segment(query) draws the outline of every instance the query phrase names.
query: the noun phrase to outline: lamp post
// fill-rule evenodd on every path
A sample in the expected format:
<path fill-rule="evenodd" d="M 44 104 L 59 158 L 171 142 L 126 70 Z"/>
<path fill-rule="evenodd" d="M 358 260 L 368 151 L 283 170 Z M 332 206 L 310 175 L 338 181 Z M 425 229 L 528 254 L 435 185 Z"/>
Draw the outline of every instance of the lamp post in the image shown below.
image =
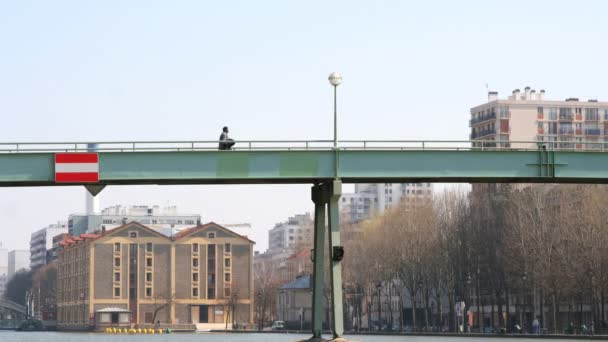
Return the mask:
<path fill-rule="evenodd" d="M 262 290 L 258 291 L 258 330 L 261 331 L 262 329 L 262 314 L 263 316 L 262 307 Z"/>
<path fill-rule="evenodd" d="M 382 287 L 382 285 L 379 281 L 376 285 L 378 300 L 378 323 L 380 327 L 381 321 L 381 296 L 380 292 Z"/>
<path fill-rule="evenodd" d="M 330 83 L 334 88 L 334 133 L 333 146 L 335 150 L 337 147 L 337 86 L 341 84 L 342 80 L 342 76 L 337 72 L 333 72 L 329 75 L 328 79 Z"/>
<path fill-rule="evenodd" d="M 470 334 L 469 315 L 469 308 L 471 307 L 470 303 L 468 307 L 467 307 L 466 303 L 471 301 L 470 289 L 470 285 L 472 280 L 472 278 L 470 274 L 468 274 L 466 279 L 465 304 L 463 317 L 464 319 L 465 332 L 469 332 Z"/>

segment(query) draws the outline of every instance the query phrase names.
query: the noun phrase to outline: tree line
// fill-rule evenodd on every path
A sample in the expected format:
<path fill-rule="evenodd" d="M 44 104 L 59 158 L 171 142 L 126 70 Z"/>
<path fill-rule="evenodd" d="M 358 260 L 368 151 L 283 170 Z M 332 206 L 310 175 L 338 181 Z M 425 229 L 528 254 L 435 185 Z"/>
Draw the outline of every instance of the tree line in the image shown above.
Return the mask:
<path fill-rule="evenodd" d="M 352 329 L 368 328 L 400 330 L 489 331 L 530 332 L 534 319 L 549 333 L 590 330 L 606 331 L 606 295 L 608 288 L 608 214 L 603 208 L 603 201 L 608 195 L 608 187 L 595 185 L 492 185 L 474 185 L 471 192 L 453 190 L 437 195 L 433 198 L 404 202 L 381 215 L 354 225 L 360 236 L 346 241 L 347 256 L 344 262 L 346 321 Z"/>

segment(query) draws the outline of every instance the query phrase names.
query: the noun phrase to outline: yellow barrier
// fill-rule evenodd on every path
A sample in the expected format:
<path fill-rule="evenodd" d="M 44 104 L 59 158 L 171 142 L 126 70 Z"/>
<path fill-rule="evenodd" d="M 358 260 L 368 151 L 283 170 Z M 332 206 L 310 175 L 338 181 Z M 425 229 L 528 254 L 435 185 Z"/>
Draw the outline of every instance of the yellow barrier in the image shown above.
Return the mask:
<path fill-rule="evenodd" d="M 162 334 L 166 332 L 162 329 L 144 328 L 136 328 L 138 329 L 132 328 L 115 328 L 109 327 L 104 329 L 105 334 L 106 333 L 113 334 Z"/>

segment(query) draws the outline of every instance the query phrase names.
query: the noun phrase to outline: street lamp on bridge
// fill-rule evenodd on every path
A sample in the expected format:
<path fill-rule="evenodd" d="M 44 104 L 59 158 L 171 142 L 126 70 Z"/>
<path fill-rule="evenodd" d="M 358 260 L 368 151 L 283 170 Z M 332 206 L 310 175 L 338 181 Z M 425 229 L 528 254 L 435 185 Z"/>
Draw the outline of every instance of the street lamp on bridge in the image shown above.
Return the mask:
<path fill-rule="evenodd" d="M 337 72 L 333 72 L 329 75 L 328 79 L 330 83 L 334 88 L 334 139 L 333 144 L 335 150 L 337 147 L 337 86 L 341 84 L 342 80 L 342 76 Z"/>

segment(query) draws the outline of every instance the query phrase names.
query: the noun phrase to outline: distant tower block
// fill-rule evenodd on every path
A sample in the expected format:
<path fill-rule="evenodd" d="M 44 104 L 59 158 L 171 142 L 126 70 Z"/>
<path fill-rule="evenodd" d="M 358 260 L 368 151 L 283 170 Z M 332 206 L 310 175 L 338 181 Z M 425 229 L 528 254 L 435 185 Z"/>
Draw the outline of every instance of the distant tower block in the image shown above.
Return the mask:
<path fill-rule="evenodd" d="M 93 196 L 88 190 L 85 190 L 86 194 L 86 214 L 88 215 L 92 215 L 99 214 L 100 212 L 100 200 L 99 193 L 97 196 Z M 98 144 L 87 144 L 87 148 L 88 152 L 97 152 L 98 148 Z"/>

